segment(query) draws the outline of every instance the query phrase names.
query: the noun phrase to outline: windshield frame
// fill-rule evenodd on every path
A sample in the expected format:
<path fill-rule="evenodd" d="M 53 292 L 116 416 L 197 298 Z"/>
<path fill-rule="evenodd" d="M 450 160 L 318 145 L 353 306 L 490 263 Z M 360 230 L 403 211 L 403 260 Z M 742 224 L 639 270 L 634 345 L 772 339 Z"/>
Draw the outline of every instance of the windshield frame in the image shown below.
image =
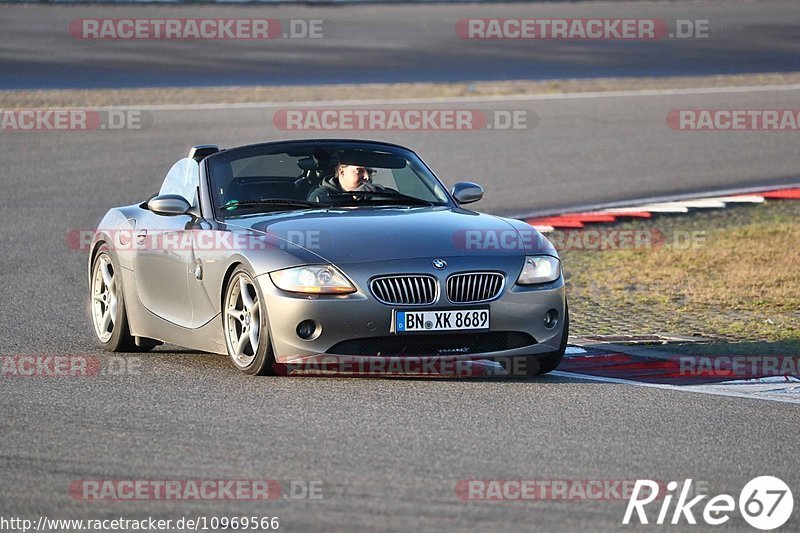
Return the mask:
<path fill-rule="evenodd" d="M 449 190 L 428 165 L 412 150 L 399 145 L 377 141 L 352 140 L 348 139 L 312 139 L 307 140 L 275 141 L 248 145 L 222 150 L 203 159 L 201 166 L 201 180 L 205 185 L 206 192 L 205 199 L 209 208 L 205 212 L 209 214 L 211 219 L 223 223 L 228 219 L 238 218 L 238 216 L 225 217 L 222 211 L 223 205 L 217 205 L 215 190 L 216 185 L 211 166 L 217 159 L 242 159 L 254 156 L 284 153 L 294 150 L 321 148 L 331 151 L 336 150 L 350 149 L 385 152 L 401 157 L 406 160 L 414 173 L 419 172 L 413 167 L 414 163 L 434 181 L 431 185 L 440 187 L 447 201 L 438 200 L 431 205 L 435 207 L 458 207 Z M 362 206 L 347 204 L 339 206 L 320 202 L 318 209 L 357 209 L 384 207 L 380 204 L 366 203 Z M 266 212 L 249 211 L 245 216 L 274 213 L 279 211 L 271 210 Z M 402 207 L 409 207 L 404 204 L 394 203 L 388 205 Z M 416 204 L 412 207 L 429 207 Z M 306 209 L 315 209 L 314 206 Z M 425 179 L 421 176 L 420 181 Z"/>

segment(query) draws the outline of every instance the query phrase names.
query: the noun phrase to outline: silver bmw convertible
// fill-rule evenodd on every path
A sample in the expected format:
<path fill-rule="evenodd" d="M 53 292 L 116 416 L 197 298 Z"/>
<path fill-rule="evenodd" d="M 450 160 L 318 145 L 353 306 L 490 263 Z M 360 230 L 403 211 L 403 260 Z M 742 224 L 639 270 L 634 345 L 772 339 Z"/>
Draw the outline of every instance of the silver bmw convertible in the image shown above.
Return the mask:
<path fill-rule="evenodd" d="M 472 182 L 458 182 L 449 191 L 415 152 L 394 144 L 354 140 L 303 140 L 264 143 L 220 150 L 214 145 L 196 146 L 170 169 L 157 194 L 143 202 L 109 210 L 102 220 L 91 241 L 89 263 L 90 314 L 96 336 L 104 349 L 111 351 L 144 351 L 165 342 L 228 356 L 236 369 L 249 374 L 324 372 L 351 374 L 399 373 L 403 374 L 546 373 L 558 367 L 566 348 L 569 318 L 560 258 L 551 243 L 525 222 L 479 213 L 462 206 L 482 199 L 484 189 Z"/>

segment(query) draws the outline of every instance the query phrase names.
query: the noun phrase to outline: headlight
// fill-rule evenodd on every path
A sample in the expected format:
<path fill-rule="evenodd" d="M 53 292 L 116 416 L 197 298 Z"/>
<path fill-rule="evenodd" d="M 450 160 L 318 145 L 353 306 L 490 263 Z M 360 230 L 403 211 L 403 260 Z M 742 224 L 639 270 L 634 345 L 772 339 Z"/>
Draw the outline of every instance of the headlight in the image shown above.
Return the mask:
<path fill-rule="evenodd" d="M 556 257 L 541 255 L 543 256 L 527 256 L 521 273 L 517 281 L 518 284 L 525 285 L 545 283 L 554 281 L 558 279 L 561 273 L 560 268 L 560 262 Z"/>
<path fill-rule="evenodd" d="M 355 288 L 345 276 L 337 269 L 330 265 L 318 265 L 316 266 L 306 266 L 290 268 L 273 272 L 269 274 L 272 281 L 279 289 L 290 292 L 318 294 L 346 294 L 356 292 Z"/>

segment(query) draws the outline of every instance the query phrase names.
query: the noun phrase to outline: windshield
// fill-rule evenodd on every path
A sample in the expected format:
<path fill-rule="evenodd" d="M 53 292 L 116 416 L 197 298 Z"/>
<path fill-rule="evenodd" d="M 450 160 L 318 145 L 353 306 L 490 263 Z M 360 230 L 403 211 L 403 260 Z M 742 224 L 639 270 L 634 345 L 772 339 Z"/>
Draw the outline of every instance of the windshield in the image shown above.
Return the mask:
<path fill-rule="evenodd" d="M 208 158 L 208 169 L 216 216 L 222 219 L 249 215 L 261 212 L 335 206 L 339 207 L 360 208 L 388 205 L 419 206 L 450 205 L 449 196 L 440 182 L 413 152 L 389 146 L 360 143 L 279 143 L 246 147 L 219 153 Z"/>

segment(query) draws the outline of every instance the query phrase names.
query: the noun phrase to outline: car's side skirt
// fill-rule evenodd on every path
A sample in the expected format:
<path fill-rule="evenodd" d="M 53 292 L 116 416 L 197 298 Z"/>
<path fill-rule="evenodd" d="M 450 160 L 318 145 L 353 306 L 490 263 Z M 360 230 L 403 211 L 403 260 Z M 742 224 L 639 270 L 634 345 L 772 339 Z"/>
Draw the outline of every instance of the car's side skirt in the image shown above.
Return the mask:
<path fill-rule="evenodd" d="M 172 323 L 154 314 L 144 307 L 138 296 L 133 272 L 123 268 L 122 273 L 124 295 L 131 335 L 150 338 L 182 346 L 191 349 L 220 354 L 227 354 L 220 316 L 218 314 L 205 324 L 197 328 L 185 328 Z"/>

